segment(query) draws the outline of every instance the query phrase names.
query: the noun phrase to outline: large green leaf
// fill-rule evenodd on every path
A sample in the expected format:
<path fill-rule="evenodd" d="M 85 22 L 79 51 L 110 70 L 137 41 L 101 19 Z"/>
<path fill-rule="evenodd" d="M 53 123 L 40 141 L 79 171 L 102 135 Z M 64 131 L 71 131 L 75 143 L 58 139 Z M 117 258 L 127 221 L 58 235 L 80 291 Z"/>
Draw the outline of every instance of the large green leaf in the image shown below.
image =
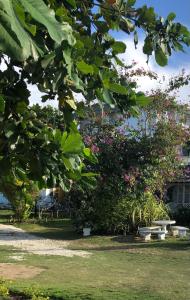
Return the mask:
<path fill-rule="evenodd" d="M 73 35 L 72 34 L 72 30 L 71 26 L 67 23 L 66 22 L 61 24 L 56 20 L 54 11 L 50 10 L 45 4 L 43 0 L 19 0 L 27 12 L 38 22 L 44 25 L 47 29 L 52 39 L 56 41 L 59 45 L 63 40 L 67 40 L 70 45 L 74 45 L 75 43 L 75 39 Z"/>
<path fill-rule="evenodd" d="M 83 61 L 79 61 L 81 62 L 77 62 L 77 66 L 78 70 L 85 74 L 93 74 L 94 72 L 93 66 L 88 64 Z"/>
<path fill-rule="evenodd" d="M 112 105 L 114 104 L 114 100 L 109 90 L 108 89 L 104 89 L 102 94 L 101 94 L 99 98 L 101 100 L 102 98 L 104 102 L 105 100 L 105 103 L 107 103 L 111 105 Z M 99 95 L 99 90 L 98 93 Z"/>
<path fill-rule="evenodd" d="M 43 0 L 18 0 L 16 3 L 12 0 L 0 0 L 0 50 L 4 53 L 13 58 L 21 61 L 26 59 L 31 56 L 36 60 L 43 52 L 37 45 L 28 32 L 28 31 L 34 35 L 36 35 L 32 25 L 26 23 L 22 12 L 22 8 L 32 16 L 37 22 L 42 24 L 46 27 L 51 38 L 59 44 L 65 39 L 70 45 L 75 45 L 75 39 L 72 33 L 72 29 L 70 25 L 65 22 L 59 23 L 56 19 L 54 14 L 45 4 Z"/>
<path fill-rule="evenodd" d="M 14 58 L 19 60 L 23 60 L 31 56 L 36 60 L 42 52 L 37 46 L 25 29 L 23 28 L 15 11 L 12 0 L 0 0 L 0 50 L 6 54 Z"/>
<path fill-rule="evenodd" d="M 94 153 L 93 154 L 90 148 L 84 148 L 83 151 L 84 155 L 88 160 L 89 161 L 93 163 L 98 163 L 98 160 Z"/>
<path fill-rule="evenodd" d="M 64 192 L 69 192 L 70 188 L 70 184 L 68 180 L 63 180 L 65 179 L 62 180 L 60 176 L 59 181 L 59 185 Z"/>
<path fill-rule="evenodd" d="M 5 101 L 2 95 L 0 95 L 0 112 L 4 112 L 5 108 Z"/>
<path fill-rule="evenodd" d="M 134 5 L 136 2 L 136 0 L 128 0 L 127 2 L 127 6 L 131 6 L 130 7 Z"/>
<path fill-rule="evenodd" d="M 73 171 L 71 172 L 79 171 L 80 167 L 79 166 L 81 162 L 80 158 L 79 160 L 78 157 L 75 155 L 70 155 L 69 157 L 65 157 L 65 156 L 62 157 L 65 167 L 68 171 Z"/>
<path fill-rule="evenodd" d="M 84 172 L 86 173 L 81 173 L 81 176 L 84 177 L 90 177 L 99 176 L 100 174 L 92 172 Z"/>
<path fill-rule="evenodd" d="M 167 65 L 168 61 L 166 54 L 164 53 L 161 47 L 158 47 L 155 51 L 155 57 L 156 61 L 160 66 L 164 66 Z"/>
<path fill-rule="evenodd" d="M 110 83 L 109 86 L 109 90 L 113 91 L 114 92 L 122 95 L 126 95 L 127 94 L 127 90 L 126 87 L 123 86 L 119 84 L 115 83 Z"/>
<path fill-rule="evenodd" d="M 68 74 L 70 77 L 71 79 L 72 77 L 72 68 L 73 64 L 71 54 L 71 47 L 65 47 L 65 49 L 63 51 L 63 57 L 65 61 L 67 69 Z"/>
<path fill-rule="evenodd" d="M 138 93 L 136 96 L 136 104 L 139 106 L 143 107 L 144 106 L 148 106 L 146 105 L 150 104 L 151 100 L 151 98 L 146 96 L 142 93 Z"/>
<path fill-rule="evenodd" d="M 115 41 L 117 42 L 113 42 L 115 43 L 111 46 L 115 54 L 122 53 L 124 53 L 126 50 L 126 44 L 120 41 Z"/>
<path fill-rule="evenodd" d="M 176 14 L 172 12 L 167 16 L 167 20 L 169 21 L 173 21 L 176 17 Z"/>
<path fill-rule="evenodd" d="M 41 61 L 41 65 L 44 69 L 48 67 L 48 65 L 52 63 L 55 57 L 55 53 L 53 52 L 50 53 L 44 56 L 43 60 Z"/>
<path fill-rule="evenodd" d="M 150 37 L 146 37 L 144 43 L 143 49 L 143 53 L 147 54 L 148 55 L 152 55 L 153 49 L 153 43 Z"/>
<path fill-rule="evenodd" d="M 76 8 L 76 4 L 75 0 L 66 0 L 66 2 L 70 4 L 73 8 Z"/>
<path fill-rule="evenodd" d="M 70 133 L 64 143 L 63 145 L 62 143 L 62 149 L 64 153 L 68 153 L 77 154 L 82 152 L 84 145 L 82 141 L 82 138 L 80 134 L 78 133 Z"/>
<path fill-rule="evenodd" d="M 16 106 L 16 112 L 18 113 L 22 113 L 27 109 L 27 105 L 26 102 L 22 101 L 18 102 L 18 104 Z"/>

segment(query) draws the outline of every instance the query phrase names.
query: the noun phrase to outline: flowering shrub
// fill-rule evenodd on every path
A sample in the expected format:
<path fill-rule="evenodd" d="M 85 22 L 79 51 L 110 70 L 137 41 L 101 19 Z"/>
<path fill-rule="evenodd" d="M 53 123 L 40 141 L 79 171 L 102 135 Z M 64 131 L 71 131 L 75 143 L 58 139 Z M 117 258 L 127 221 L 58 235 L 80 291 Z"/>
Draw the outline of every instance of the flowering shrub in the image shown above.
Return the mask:
<path fill-rule="evenodd" d="M 78 228 L 88 221 L 96 232 L 114 232 L 120 230 L 133 230 L 141 223 L 145 225 L 150 223 L 152 219 L 164 216 L 166 217 L 167 213 L 162 200 L 168 179 L 174 178 L 179 171 L 180 163 L 175 158 L 177 154 L 176 150 L 173 146 L 173 142 L 165 141 L 163 137 L 158 141 L 158 131 L 152 136 L 146 136 L 137 131 L 131 131 L 124 135 L 111 125 L 99 126 L 97 133 L 91 136 L 86 135 L 85 140 L 86 144 L 95 152 L 98 158 L 98 164 L 87 166 L 90 170 L 101 175 L 97 179 L 97 184 L 94 190 L 88 189 L 84 191 L 80 190 L 78 186 L 73 186 L 72 190 L 69 194 L 69 200 L 72 205 L 72 212 L 75 223 Z M 142 218 L 138 217 L 138 210 Z M 164 137 L 168 138 L 167 133 Z"/>
<path fill-rule="evenodd" d="M 75 221 L 78 226 L 86 221 L 91 222 L 95 231 L 108 232 L 113 232 L 117 230 L 133 230 L 141 221 L 144 225 L 151 223 L 152 219 L 162 217 L 167 217 L 167 211 L 164 205 L 163 201 L 168 181 L 175 179 L 183 174 L 178 151 L 178 147 L 188 140 L 189 134 L 186 128 L 184 128 L 182 123 L 176 121 L 174 115 L 184 107 L 177 104 L 174 98 L 167 95 L 167 92 L 162 92 L 157 90 L 152 92 L 152 103 L 143 109 L 146 120 L 138 119 L 138 126 L 135 130 L 121 126 L 102 125 L 101 122 L 90 124 L 83 132 L 86 145 L 97 155 L 98 161 L 97 165 L 88 165 L 87 167 L 94 172 L 100 174 L 97 180 L 97 187 L 93 190 L 79 191 L 77 187 L 74 187 L 70 194 L 70 199 L 73 206 L 72 210 Z M 190 172 L 187 168 L 184 174 L 188 177 Z"/>

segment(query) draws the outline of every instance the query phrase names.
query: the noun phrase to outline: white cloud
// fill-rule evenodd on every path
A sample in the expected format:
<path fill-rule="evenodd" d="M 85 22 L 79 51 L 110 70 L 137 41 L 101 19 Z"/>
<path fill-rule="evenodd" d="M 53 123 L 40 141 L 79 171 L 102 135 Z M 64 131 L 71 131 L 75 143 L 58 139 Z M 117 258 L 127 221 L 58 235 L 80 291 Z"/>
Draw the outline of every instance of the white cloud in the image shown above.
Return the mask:
<path fill-rule="evenodd" d="M 29 85 L 28 87 L 31 93 L 30 99 L 30 103 L 31 105 L 34 104 L 38 104 L 42 106 L 50 105 L 54 107 L 58 107 L 58 101 L 56 100 L 49 100 L 43 103 L 42 101 L 41 103 L 41 97 L 43 94 L 38 90 L 37 86 L 33 85 Z"/>
<path fill-rule="evenodd" d="M 133 60 L 137 63 L 137 68 L 141 67 L 148 71 L 152 71 L 158 74 L 158 80 L 151 79 L 148 77 L 141 77 L 137 79 L 139 89 L 145 92 L 155 88 L 164 87 L 166 87 L 169 79 L 173 76 L 174 76 L 178 75 L 181 71 L 183 69 L 189 70 L 190 68 L 190 63 L 186 63 L 186 64 L 174 67 L 167 66 L 165 67 L 161 67 L 157 65 L 153 57 L 150 57 L 148 65 L 146 62 L 147 60 L 147 56 L 142 52 L 143 42 L 139 41 L 137 50 L 136 48 L 135 50 L 134 43 L 132 40 L 128 39 L 129 40 L 123 40 L 123 42 L 125 42 L 127 46 L 126 53 L 122 55 L 121 56 L 121 57 L 125 62 L 126 63 L 130 65 Z M 177 95 L 178 100 L 186 103 L 190 101 L 190 85 L 188 86 L 182 87 L 179 91 Z"/>

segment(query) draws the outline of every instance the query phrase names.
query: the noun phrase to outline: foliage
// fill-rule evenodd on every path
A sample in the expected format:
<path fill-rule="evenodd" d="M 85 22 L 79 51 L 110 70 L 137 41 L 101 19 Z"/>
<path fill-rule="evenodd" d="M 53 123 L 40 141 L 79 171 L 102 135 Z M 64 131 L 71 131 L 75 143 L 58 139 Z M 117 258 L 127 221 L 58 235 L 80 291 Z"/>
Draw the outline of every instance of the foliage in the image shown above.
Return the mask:
<path fill-rule="evenodd" d="M 94 179 L 92 174 L 86 172 L 83 162 L 84 158 L 97 161 L 91 151 L 86 149 L 79 133 L 75 122 L 71 123 L 69 132 L 65 131 L 64 120 L 63 113 L 51 107 L 42 108 L 38 105 L 26 109 L 24 102 L 22 106 L 18 104 L 16 100 L 14 98 L 5 104 L 4 112 L 0 112 L 1 124 L 1 136 L 0 149 L 1 153 L 0 162 L 1 167 L 0 174 L 0 189 L 7 197 L 11 203 L 18 219 L 26 219 L 30 212 L 34 204 L 35 197 L 31 194 L 34 186 L 38 185 L 38 188 L 60 186 L 65 192 L 70 189 L 73 180 L 78 180 L 87 181 L 89 185 Z M 13 83 L 9 79 L 9 89 L 8 93 L 14 93 L 14 76 L 12 76 Z M 3 87 L 7 90 L 7 81 Z"/>
<path fill-rule="evenodd" d="M 164 216 L 164 205 L 162 211 L 162 202 L 156 202 L 154 197 L 148 197 L 148 193 L 162 197 L 163 191 L 165 187 L 169 172 L 179 169 L 173 160 L 169 166 L 167 165 L 171 158 L 168 154 L 168 161 L 162 162 L 162 155 L 160 155 L 153 137 L 146 137 L 136 133 L 132 132 L 126 136 L 119 133 L 114 129 L 104 125 L 96 135 L 86 138 L 88 145 L 98 156 L 99 162 L 99 166 L 93 166 L 94 172 L 100 173 L 95 190 L 79 191 L 77 187 L 73 188 L 69 195 L 69 202 L 72 203 L 72 210 L 76 225 L 79 226 L 85 222 L 90 222 L 93 226 L 94 230 L 112 232 L 120 228 L 121 220 L 119 216 L 122 209 L 124 214 L 123 218 L 126 219 L 126 227 L 131 230 L 135 228 L 141 221 L 145 224 L 150 223 L 153 218 Z M 147 213 L 150 208 L 151 216 Z"/>
<path fill-rule="evenodd" d="M 109 42 L 107 47 L 111 48 L 114 56 L 125 51 L 125 46 L 122 42 L 111 39 L 105 39 L 110 29 L 114 30 L 116 29 L 121 30 L 128 34 L 134 33 L 134 44 L 138 45 L 137 27 L 141 27 L 147 35 L 144 43 L 143 52 L 150 56 L 154 50 L 156 60 L 161 66 L 167 63 L 167 55 L 171 55 L 172 50 L 179 51 L 183 51 L 183 45 L 189 45 L 189 33 L 186 27 L 178 23 L 172 22 L 176 17 L 174 13 L 170 13 L 166 19 L 157 17 L 153 7 L 144 6 L 140 8 L 134 7 L 136 1 L 90 1 L 83 3 L 79 1 L 68 1 L 64 3 L 46 0 L 31 0 L 27 1 L 23 0 L 19 0 L 15 3 L 10 0 L 5 3 L 0 1 L 1 15 L 1 38 L 4 42 L 0 45 L 2 51 L 18 60 L 24 60 L 30 57 L 36 59 L 48 52 L 44 45 L 38 39 L 39 35 L 46 34 L 49 40 L 50 48 L 53 41 L 57 43 L 54 47 L 57 48 L 64 42 L 68 44 L 68 49 L 64 54 L 70 62 L 70 47 L 77 45 L 80 49 L 82 46 L 76 43 L 81 40 L 78 33 L 92 37 L 92 25 L 94 28 L 94 37 L 98 33 L 100 40 Z M 79 69 L 83 74 L 94 73 L 96 68 L 82 60 L 84 53 L 80 53 L 81 60 L 77 63 Z M 47 59 L 53 60 L 53 54 Z M 88 45 L 91 44 L 89 39 Z M 96 6 L 99 8 L 97 12 Z M 72 22 L 75 20 L 79 22 Z"/>
<path fill-rule="evenodd" d="M 16 218 L 19 222 L 24 221 L 28 218 L 30 214 L 32 209 L 34 206 L 38 196 L 39 196 L 39 191 L 37 186 L 38 185 L 31 181 L 22 181 L 10 179 L 10 182 L 6 181 L 6 183 L 3 187 L 4 195 L 7 197 L 11 204 Z"/>
<path fill-rule="evenodd" d="M 157 198 L 150 192 L 144 192 L 138 197 L 140 198 L 135 198 L 135 194 L 127 194 L 124 198 L 119 201 L 114 209 L 114 218 L 115 218 L 114 222 L 117 230 L 122 230 L 126 236 L 126 232 L 135 229 L 139 226 L 144 226 L 142 225 L 150 226 L 153 220 L 165 218 L 169 218 L 168 217 L 167 209 L 165 205 L 161 200 Z"/>
<path fill-rule="evenodd" d="M 1 169 L 0 173 L 1 191 L 4 192 L 5 182 L 9 184 L 11 179 L 22 181 L 32 180 L 38 183 L 39 188 L 47 186 L 51 188 L 59 184 L 63 190 L 69 190 L 71 184 L 73 179 L 80 179 L 82 175 L 84 166 L 82 161 L 85 157 L 91 159 L 93 156 L 90 149 L 86 155 L 84 145 L 81 137 L 78 132 L 76 122 L 71 123 L 69 132 L 64 131 L 64 127 L 62 121 L 63 115 L 61 116 L 58 111 L 55 111 L 50 107 L 45 111 L 39 107 L 26 109 L 23 101 L 23 106 L 19 106 L 17 100 L 13 99 L 6 103 L 4 112 L 0 113 L 1 121 L 1 141 L 0 148 L 1 154 L 0 161 Z M 9 82 L 9 93 L 14 93 L 14 83 Z M 56 123 L 53 120 L 53 112 Z M 7 89 L 7 82 L 4 87 Z M 84 180 L 86 175 L 86 171 L 85 173 Z"/>
<path fill-rule="evenodd" d="M 167 210 L 163 203 L 164 196 L 166 191 L 168 182 L 180 176 L 183 172 L 179 155 L 179 147 L 189 139 L 189 132 L 183 125 L 185 109 L 187 109 L 185 105 L 178 104 L 174 96 L 170 95 L 164 90 L 157 89 L 150 94 L 151 101 L 149 105 L 141 109 L 142 112 L 138 119 L 138 126 L 133 129 L 129 126 L 121 125 L 122 120 L 126 124 L 125 118 L 120 121 L 120 126 L 108 124 L 115 115 L 111 112 L 98 114 L 95 105 L 94 122 L 90 121 L 81 127 L 85 136 L 84 140 L 86 144 L 98 157 L 99 165 L 95 166 L 88 166 L 88 168 L 101 175 L 97 181 L 97 186 L 94 191 L 78 191 L 77 187 L 74 187 L 69 197 L 70 201 L 73 205 L 72 210 L 76 225 L 79 226 L 85 221 L 91 222 L 95 230 L 112 232 L 118 228 L 133 229 L 135 224 L 140 224 L 141 220 L 145 224 L 150 224 L 153 219 L 167 217 Z"/>
<path fill-rule="evenodd" d="M 8 298 L 9 294 L 9 290 L 7 286 L 6 281 L 2 279 L 0 279 L 0 298 L 4 300 L 8 299 L 9 297 Z"/>
<path fill-rule="evenodd" d="M 126 46 L 123 42 L 115 40 L 110 33 L 115 30 L 122 30 L 125 34 L 133 34 L 135 47 L 138 42 L 138 27 L 146 33 L 143 50 L 148 56 L 154 54 L 157 63 L 163 66 L 167 63 L 167 57 L 171 55 L 172 51 L 182 51 L 184 46 L 190 45 L 190 35 L 188 29 L 179 23 L 174 23 L 175 13 L 170 14 L 165 20 L 157 16 L 152 7 L 143 6 L 139 8 L 135 8 L 135 1 L 84 1 L 76 0 L 68 1 L 36 0 L 28 0 L 6 1 L 0 0 L 0 57 L 1 63 L 5 65 L 5 70 L 0 72 L 0 169 L 4 171 L 0 178 L 4 183 L 14 177 L 19 180 L 27 179 L 39 182 L 39 187 L 59 185 L 65 190 L 69 190 L 72 180 L 80 179 L 92 184 L 91 176 L 82 175 L 84 157 L 93 160 L 90 150 L 85 150 L 76 125 L 73 121 L 76 114 L 81 114 L 83 110 L 83 104 L 75 102 L 75 94 L 82 94 L 87 103 L 92 103 L 95 99 L 102 103 L 116 105 L 120 96 L 124 97 L 125 101 L 119 106 L 123 110 L 128 110 L 130 106 L 136 105 L 140 102 L 147 103 L 147 98 L 141 93 L 136 93 L 135 88 L 129 85 L 126 80 L 121 80 L 117 67 L 123 65 L 119 58 L 119 54 L 125 52 Z M 57 129 L 53 130 L 47 123 L 43 123 L 28 106 L 30 93 L 27 84 L 35 85 L 43 93 L 42 101 L 57 99 L 64 118 L 64 133 Z"/>
<path fill-rule="evenodd" d="M 49 296 L 43 295 L 45 294 L 41 292 L 34 288 L 30 289 L 29 288 L 24 291 L 13 291 L 10 287 L 12 282 L 8 281 L 9 280 L 0 279 L 0 298 L 4 300 L 10 300 L 14 298 L 25 299 L 30 300 L 28 299 L 35 300 L 48 300 L 50 299 Z"/>
<path fill-rule="evenodd" d="M 169 218 L 168 214 L 168 210 L 166 206 L 163 201 L 157 198 L 157 200 L 150 192 L 146 192 L 143 196 L 144 196 L 142 208 L 142 219 L 145 223 L 145 224 L 150 226 L 151 225 L 153 220 L 163 219 L 167 219 Z"/>

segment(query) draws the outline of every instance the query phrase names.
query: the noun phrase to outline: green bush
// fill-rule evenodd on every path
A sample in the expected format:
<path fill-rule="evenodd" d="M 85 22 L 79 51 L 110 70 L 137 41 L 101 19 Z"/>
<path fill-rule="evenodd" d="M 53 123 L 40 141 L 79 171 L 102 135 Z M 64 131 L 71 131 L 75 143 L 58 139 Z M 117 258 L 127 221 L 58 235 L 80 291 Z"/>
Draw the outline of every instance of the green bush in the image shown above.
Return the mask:
<path fill-rule="evenodd" d="M 14 183 L 10 181 L 10 183 L 3 186 L 3 192 L 6 197 L 7 197 L 11 204 L 14 212 L 15 213 L 15 217 L 19 222 L 27 220 L 31 212 L 32 208 L 33 208 L 38 195 L 39 195 L 39 190 L 37 185 L 35 182 L 29 181 L 24 182 L 24 181 L 15 180 Z"/>
<path fill-rule="evenodd" d="M 162 201 L 158 201 L 154 195 L 150 192 L 145 192 L 137 198 L 132 194 L 120 200 L 114 209 L 113 213 L 114 215 L 114 219 L 115 225 L 117 230 L 122 230 L 125 236 L 127 231 L 132 231 L 136 230 L 140 226 L 145 226 L 143 225 L 150 226 L 153 220 L 165 218 L 169 218 L 166 205 Z"/>
<path fill-rule="evenodd" d="M 6 284 L 6 281 L 2 279 L 0 279 L 0 299 L 4 300 L 9 299 L 9 290 Z"/>
<path fill-rule="evenodd" d="M 23 290 L 17 289 L 16 290 L 11 288 L 11 283 L 12 282 L 2 279 L 0 279 L 0 299 L 2 300 L 6 300 L 17 299 L 18 296 L 18 299 L 29 300 L 49 300 L 50 298 L 47 294 L 35 288 L 27 288 Z M 10 287 L 8 287 L 9 285 Z"/>

